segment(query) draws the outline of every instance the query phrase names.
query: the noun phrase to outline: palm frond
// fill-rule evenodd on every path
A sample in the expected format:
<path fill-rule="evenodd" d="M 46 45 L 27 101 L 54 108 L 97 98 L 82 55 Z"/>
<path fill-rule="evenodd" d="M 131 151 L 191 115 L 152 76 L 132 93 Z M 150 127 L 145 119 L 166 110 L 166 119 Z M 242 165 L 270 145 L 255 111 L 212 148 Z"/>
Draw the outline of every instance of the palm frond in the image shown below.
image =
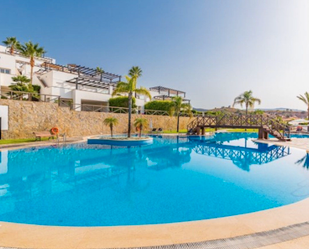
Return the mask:
<path fill-rule="evenodd" d="M 105 118 L 103 122 L 104 124 L 108 126 L 112 125 L 115 126 L 119 123 L 117 118 L 111 117 L 107 118 Z"/>
<path fill-rule="evenodd" d="M 119 94 L 128 93 L 130 92 L 128 87 L 122 86 L 124 87 L 119 87 L 115 88 L 112 94 L 112 96 L 114 96 Z"/>
<path fill-rule="evenodd" d="M 140 68 L 137 66 L 133 66 L 129 71 L 129 75 L 132 77 L 138 78 L 142 76 L 142 72 L 141 68 Z"/>
<path fill-rule="evenodd" d="M 139 88 L 134 90 L 134 92 L 135 92 L 140 95 L 143 95 L 149 98 L 150 100 L 152 97 L 150 93 L 146 88 L 142 87 Z"/>
<path fill-rule="evenodd" d="M 246 91 L 234 99 L 233 107 L 237 104 L 239 104 L 242 108 L 244 103 L 245 104 L 247 110 L 247 107 L 253 108 L 256 101 L 259 104 L 261 104 L 261 100 L 252 96 L 252 91 L 250 90 L 251 91 Z"/>
<path fill-rule="evenodd" d="M 306 96 L 306 94 L 308 94 L 306 91 L 305 96 L 301 95 L 297 96 L 298 99 L 302 101 L 306 104 L 309 105 L 309 95 Z"/>
<path fill-rule="evenodd" d="M 144 118 L 136 118 L 134 122 L 134 126 L 137 127 L 144 126 L 148 124 L 148 120 Z"/>

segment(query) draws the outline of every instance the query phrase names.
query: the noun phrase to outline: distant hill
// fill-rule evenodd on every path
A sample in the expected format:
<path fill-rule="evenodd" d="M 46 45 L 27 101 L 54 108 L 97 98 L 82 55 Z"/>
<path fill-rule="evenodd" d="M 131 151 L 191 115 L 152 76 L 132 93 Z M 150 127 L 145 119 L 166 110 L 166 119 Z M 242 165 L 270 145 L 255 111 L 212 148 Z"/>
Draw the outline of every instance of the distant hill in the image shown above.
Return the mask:
<path fill-rule="evenodd" d="M 237 108 L 226 107 L 223 107 L 219 108 L 208 109 L 200 108 L 194 108 L 192 109 L 200 112 L 205 112 L 209 111 L 212 112 L 217 112 L 219 111 L 225 113 L 237 113 L 241 112 L 240 113 L 244 112 L 244 110 L 237 109 Z"/>
<path fill-rule="evenodd" d="M 193 108 L 194 110 L 202 112 L 211 111 L 217 111 L 222 110 L 230 112 L 236 112 L 234 111 L 239 110 L 236 108 L 225 107 L 223 108 L 215 108 L 211 109 L 199 108 Z M 306 110 L 295 109 L 283 108 L 257 108 L 254 110 L 271 111 L 284 111 L 288 110 L 294 112 L 302 112 Z M 238 109 L 240 110 L 244 111 L 243 109 Z"/>
<path fill-rule="evenodd" d="M 284 111 L 288 110 L 290 111 L 292 110 L 294 112 L 301 112 L 305 110 L 296 109 L 284 108 L 263 108 L 265 109 L 261 109 L 259 110 L 268 111 Z"/>
<path fill-rule="evenodd" d="M 198 108 L 194 108 L 193 106 L 193 110 L 200 111 L 201 112 L 205 112 L 209 110 L 210 109 Z"/>

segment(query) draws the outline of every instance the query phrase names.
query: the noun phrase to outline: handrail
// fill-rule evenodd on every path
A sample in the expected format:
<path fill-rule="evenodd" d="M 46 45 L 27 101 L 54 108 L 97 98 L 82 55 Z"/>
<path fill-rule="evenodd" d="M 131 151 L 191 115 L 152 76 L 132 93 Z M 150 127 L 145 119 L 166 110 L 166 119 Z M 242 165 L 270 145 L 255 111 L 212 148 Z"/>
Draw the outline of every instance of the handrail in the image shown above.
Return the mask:
<path fill-rule="evenodd" d="M 225 114 L 222 116 L 212 116 L 214 115 L 199 116 L 194 120 L 193 120 L 187 125 L 188 133 L 198 127 L 238 127 L 250 128 L 248 127 L 257 128 L 262 128 L 267 129 L 269 133 L 276 135 L 277 134 L 281 140 L 285 138 L 285 137 L 290 138 L 290 131 L 289 126 L 283 123 L 277 121 L 274 116 L 256 115 L 252 114 L 246 115 L 238 114 L 240 115 L 230 114 Z"/>
<path fill-rule="evenodd" d="M 49 102 L 60 103 L 60 96 L 56 95 L 44 94 L 31 92 L 17 91 L 1 91 L 1 99 L 8 99 L 13 100 L 28 101 L 45 102 Z"/>

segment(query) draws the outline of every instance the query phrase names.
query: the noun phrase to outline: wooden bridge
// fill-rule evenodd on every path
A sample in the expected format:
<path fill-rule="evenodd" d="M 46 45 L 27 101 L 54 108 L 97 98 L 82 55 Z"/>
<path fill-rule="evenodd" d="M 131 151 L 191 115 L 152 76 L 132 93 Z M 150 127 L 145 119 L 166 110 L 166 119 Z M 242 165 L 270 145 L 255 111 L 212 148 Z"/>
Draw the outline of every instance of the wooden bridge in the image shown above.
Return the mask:
<path fill-rule="evenodd" d="M 258 136 L 259 139 L 268 139 L 269 135 L 270 134 L 282 141 L 290 141 L 290 131 L 288 125 L 278 122 L 275 118 L 262 115 L 245 115 L 231 114 L 233 115 L 213 116 L 200 116 L 195 119 L 188 124 L 187 129 L 188 130 L 187 135 L 204 135 L 206 128 L 232 128 L 255 129 L 259 129 Z"/>
<path fill-rule="evenodd" d="M 219 144 L 215 143 L 200 143 L 193 149 L 196 153 L 208 156 L 213 157 L 230 160 L 236 165 L 240 168 L 246 171 L 249 171 L 250 166 L 254 164 L 257 165 L 267 164 L 268 163 L 286 156 L 290 154 L 290 151 L 288 147 L 274 146 L 276 145 L 269 146 L 265 144 L 259 144 L 259 147 L 257 149 L 253 148 L 247 148 L 238 146 L 224 145 Z"/>

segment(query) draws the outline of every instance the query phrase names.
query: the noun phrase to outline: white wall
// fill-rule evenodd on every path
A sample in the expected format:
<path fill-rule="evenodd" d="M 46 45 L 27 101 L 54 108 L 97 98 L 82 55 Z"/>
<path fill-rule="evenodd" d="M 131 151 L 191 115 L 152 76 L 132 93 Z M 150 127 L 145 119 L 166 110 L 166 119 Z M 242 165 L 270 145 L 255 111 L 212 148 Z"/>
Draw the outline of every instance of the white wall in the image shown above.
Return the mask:
<path fill-rule="evenodd" d="M 9 122 L 8 124 L 8 106 L 2 106 L 1 104 L 0 109 L 1 125 L 1 130 L 8 130 L 9 127 L 8 126 Z"/>
<path fill-rule="evenodd" d="M 104 102 L 108 102 L 108 101 L 111 97 L 111 95 L 107 94 L 98 93 L 92 92 L 83 91 L 74 89 L 73 91 L 72 89 L 73 100 L 75 104 L 76 105 L 80 105 L 83 99 L 84 100 L 88 100 Z M 75 109 L 78 110 L 80 110 L 80 108 Z"/>
<path fill-rule="evenodd" d="M 30 78 L 31 69 L 30 64 L 30 59 L 26 57 L 15 54 L 12 55 L 6 52 L 6 47 L 0 45 L 0 66 L 1 68 L 10 69 L 12 74 L 8 74 L 0 73 L 0 86 L 9 86 L 12 82 L 12 77 L 16 76 L 21 74 L 26 76 Z M 34 72 L 38 71 L 40 69 L 40 65 L 46 61 L 46 59 L 42 58 L 36 58 L 35 61 Z M 41 82 L 38 80 L 36 75 L 34 73 L 33 80 L 33 84 L 41 85 Z M 55 64 L 55 59 L 50 58 L 50 60 L 54 62 Z"/>
<path fill-rule="evenodd" d="M 10 74 L 0 73 L 1 78 L 0 81 L 0 85 L 3 86 L 8 86 L 12 83 L 12 79 L 11 78 L 16 75 L 16 65 L 14 56 L 12 56 L 5 54 L 1 54 L 0 52 L 0 68 L 8 69 L 12 72 Z"/>

